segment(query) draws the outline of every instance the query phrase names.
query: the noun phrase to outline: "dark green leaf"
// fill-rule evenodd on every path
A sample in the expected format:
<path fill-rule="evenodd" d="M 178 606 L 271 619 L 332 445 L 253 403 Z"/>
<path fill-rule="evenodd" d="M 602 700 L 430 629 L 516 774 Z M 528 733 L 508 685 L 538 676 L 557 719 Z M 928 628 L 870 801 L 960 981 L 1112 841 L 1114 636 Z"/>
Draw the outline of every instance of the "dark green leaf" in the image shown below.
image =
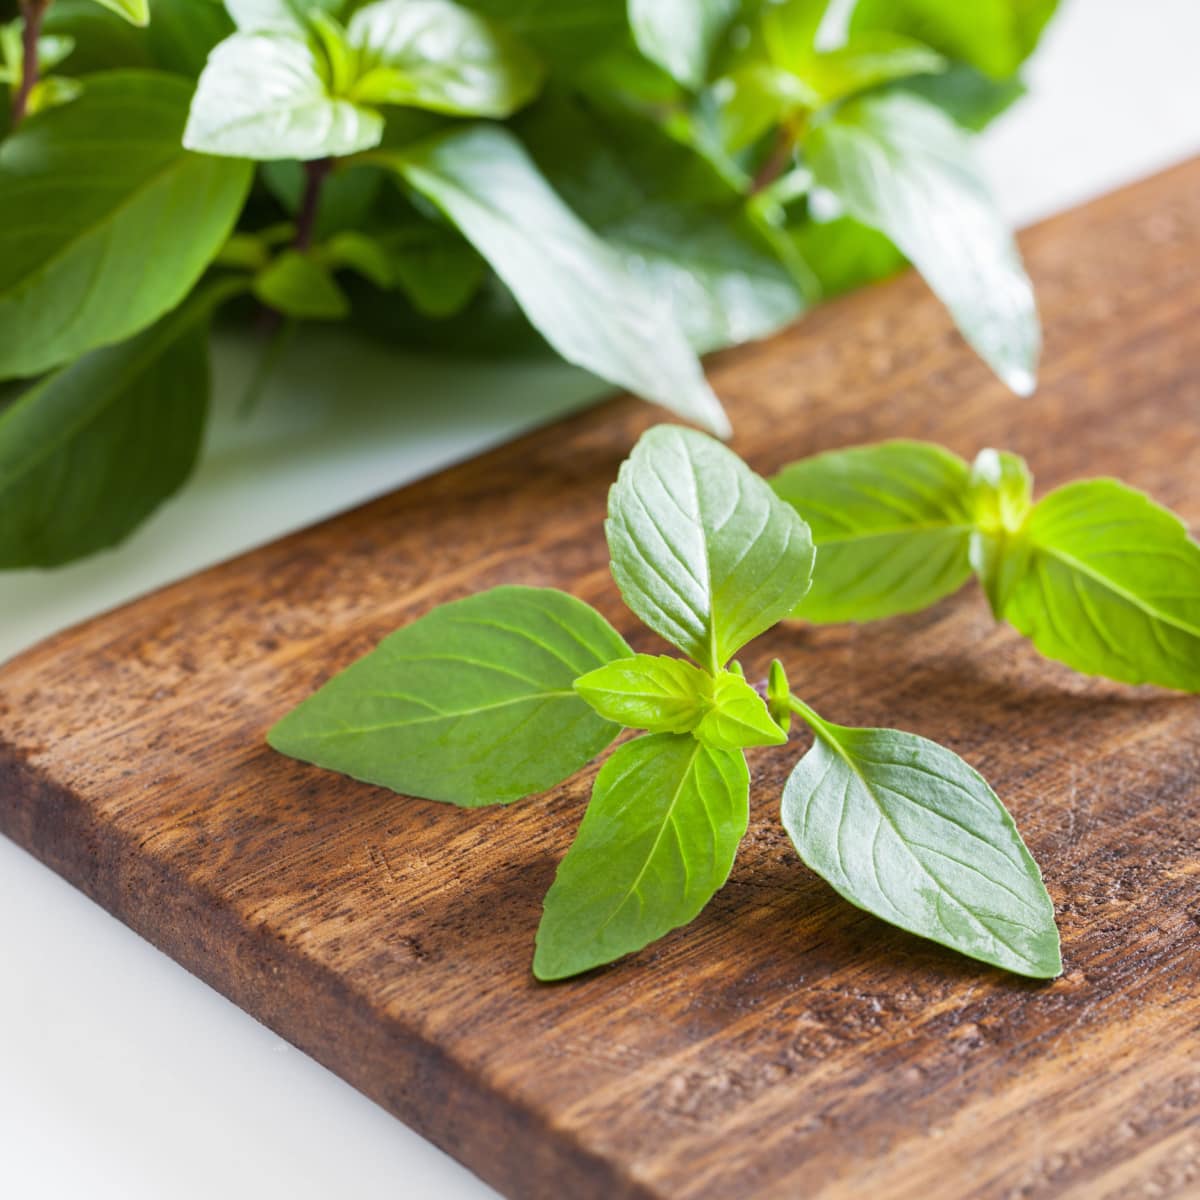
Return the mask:
<path fill-rule="evenodd" d="M 1040 345 L 1040 330 L 1031 287 L 1012 239 L 974 165 L 965 133 L 938 109 L 910 93 L 892 91 L 864 96 L 845 105 L 813 130 L 805 146 L 816 180 L 839 198 L 853 217 L 884 232 L 916 266 L 951 313 L 967 341 L 1013 391 L 1024 396 L 1033 390 Z"/>
<path fill-rule="evenodd" d="M 958 589 L 971 576 L 968 549 L 974 521 L 967 505 L 968 467 L 961 459 L 931 443 L 899 440 L 815 455 L 785 468 L 771 481 L 776 493 L 794 507 L 809 525 L 817 551 L 813 585 L 792 615 L 815 622 L 865 621 L 922 609 Z"/>
<path fill-rule="evenodd" d="M 506 283 L 533 324 L 565 359 L 724 434 L 728 421 L 705 379 L 699 362 L 662 299 L 627 270 L 620 255 L 585 226 L 551 189 L 515 138 L 500 126 L 471 125 L 379 158 L 393 165 L 411 185 L 441 208 Z"/>
<path fill-rule="evenodd" d="M 637 950 L 696 917 L 727 878 L 748 821 L 748 770 L 740 752 L 715 750 L 689 736 L 665 733 L 645 736 L 619 748 L 602 768 L 576 839 L 560 865 L 539 925 L 533 971 L 540 980 L 553 980 L 572 976 Z"/>
<path fill-rule="evenodd" d="M 606 527 L 614 575 L 627 604 L 646 624 L 715 674 L 737 649 L 782 619 L 799 603 L 810 585 L 814 551 L 809 531 L 802 519 L 733 453 L 706 435 L 676 426 L 655 426 L 641 437 L 610 492 Z"/>
<path fill-rule="evenodd" d="M 625 0 L 486 0 L 465 0 L 466 7 L 492 18 L 532 46 L 552 69 L 568 78 L 573 78 L 582 64 L 606 54 L 620 44 L 627 33 Z"/>
<path fill-rule="evenodd" d="M 852 903 L 901 928 L 1016 973 L 1041 978 L 1057 977 L 1062 970 L 1053 908 L 1038 869 L 1005 809 L 985 780 L 955 753 L 926 739 L 896 730 L 849 728 L 827 723 L 808 710 L 802 712 L 816 734 L 812 749 L 801 759 L 786 783 L 781 813 L 784 826 L 805 863 Z"/>
<path fill-rule="evenodd" d="M 508 802 L 548 789 L 579 769 L 611 742 L 619 728 L 601 718 L 572 690 L 575 679 L 596 667 L 631 653 L 624 641 L 596 611 L 560 590 L 503 586 L 441 606 L 384 639 L 376 649 L 332 679 L 273 727 L 267 740 L 280 752 L 402 793 L 469 806 Z"/>
<path fill-rule="evenodd" d="M 0 148 L 0 376 L 32 375 L 93 348 L 131 335 L 180 302 L 218 251 L 241 209 L 250 181 L 250 166 L 187 153 L 179 146 L 190 89 L 181 78 L 144 72 L 117 72 L 90 77 L 83 98 L 28 119 Z"/>
<path fill-rule="evenodd" d="M 1111 479 L 1098 479 L 1068 484 L 1050 493 L 1035 505 L 1021 533 L 1029 557 L 1003 603 L 1002 615 L 1028 637 L 1041 652 L 1080 671 L 1132 683 L 1148 682 L 1191 692 L 1200 691 L 1200 548 L 1177 517 L 1142 493 Z"/>
<path fill-rule="evenodd" d="M 956 63 L 943 73 L 906 80 L 901 86 L 939 107 L 964 128 L 974 132 L 980 131 L 1027 93 L 1027 87 L 1018 77 L 997 81 L 966 64 Z"/>
<path fill-rule="evenodd" d="M 205 292 L 129 342 L 95 351 L 39 382 L 3 413 L 0 423 L 0 567 L 56 566 L 119 543 L 188 479 L 199 451 L 209 397 L 207 323 L 212 307 L 240 283 Z"/>

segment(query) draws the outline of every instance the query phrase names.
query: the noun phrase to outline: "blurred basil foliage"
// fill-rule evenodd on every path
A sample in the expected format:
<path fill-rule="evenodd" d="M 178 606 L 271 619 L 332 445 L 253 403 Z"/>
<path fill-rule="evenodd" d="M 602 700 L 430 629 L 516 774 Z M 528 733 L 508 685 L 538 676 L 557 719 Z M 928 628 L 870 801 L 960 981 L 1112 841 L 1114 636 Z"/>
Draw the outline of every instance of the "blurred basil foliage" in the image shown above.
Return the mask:
<path fill-rule="evenodd" d="M 1032 292 L 1015 247 L 972 160 L 970 137 L 1022 93 L 1019 71 L 1055 6 L 1050 0 L 859 0 L 855 7 L 810 0 L 225 0 L 22 0 L 0 31 L 0 381 L 26 381 L 0 411 L 0 567 L 55 566 L 119 542 L 186 481 L 199 452 L 208 400 L 206 333 L 220 305 L 262 327 L 268 361 L 299 321 L 349 322 L 389 341 L 493 352 L 500 346 L 552 351 L 721 435 L 730 428 L 697 355 L 769 333 L 821 299 L 915 263 L 978 353 L 1015 392 L 1033 389 L 1040 337 Z"/>

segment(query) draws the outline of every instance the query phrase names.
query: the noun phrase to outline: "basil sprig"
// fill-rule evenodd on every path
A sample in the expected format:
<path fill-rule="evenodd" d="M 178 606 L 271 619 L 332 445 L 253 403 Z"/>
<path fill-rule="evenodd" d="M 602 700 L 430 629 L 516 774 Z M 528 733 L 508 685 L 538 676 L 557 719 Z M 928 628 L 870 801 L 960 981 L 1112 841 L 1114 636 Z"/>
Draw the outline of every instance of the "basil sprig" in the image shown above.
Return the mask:
<path fill-rule="evenodd" d="M 543 981 L 573 976 L 642 948 L 695 917 L 728 877 L 749 818 L 748 748 L 783 745 L 797 715 L 816 735 L 783 791 L 782 821 L 804 861 L 853 903 L 898 926 L 1010 971 L 1051 978 L 1061 970 L 1053 907 L 1036 865 L 999 800 L 981 776 L 948 749 L 909 733 L 835 726 L 792 693 L 779 661 L 759 686 L 749 684 L 732 655 L 802 604 L 815 578 L 813 540 L 805 520 L 729 450 L 702 433 L 661 425 L 642 436 L 611 490 L 606 527 L 614 577 L 631 611 L 689 658 L 634 653 L 598 612 L 558 590 L 502 587 L 436 608 L 336 676 L 271 729 L 269 742 L 283 753 L 418 797 L 468 806 L 502 803 L 554 786 L 586 764 L 625 729 L 638 731 L 602 765 L 582 824 L 545 899 L 532 970 Z"/>
<path fill-rule="evenodd" d="M 815 622 L 864 621 L 921 609 L 959 589 L 973 573 L 979 578 L 996 618 L 1010 622 L 1044 654 L 1081 672 L 1130 683 L 1151 683 L 1188 692 L 1200 692 L 1200 547 L 1177 516 L 1142 493 L 1112 478 L 1070 482 L 1033 503 L 1031 474 L 1022 458 L 1008 452 L 984 449 L 971 466 L 939 446 L 915 441 L 894 441 L 817 455 L 785 467 L 771 485 L 809 523 L 818 552 L 814 585 L 791 615 Z"/>

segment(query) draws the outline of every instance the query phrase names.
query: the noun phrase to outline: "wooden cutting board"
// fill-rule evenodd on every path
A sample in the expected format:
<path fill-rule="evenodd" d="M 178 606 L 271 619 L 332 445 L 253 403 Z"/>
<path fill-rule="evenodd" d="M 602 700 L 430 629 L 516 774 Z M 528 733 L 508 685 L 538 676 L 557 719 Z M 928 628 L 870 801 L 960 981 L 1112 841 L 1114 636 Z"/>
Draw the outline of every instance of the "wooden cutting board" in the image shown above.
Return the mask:
<path fill-rule="evenodd" d="M 443 601 L 503 582 L 563 586 L 599 606 L 641 650 L 662 649 L 628 619 L 609 576 L 600 525 L 608 487 L 638 433 L 661 415 L 623 398 L 60 634 L 0 670 L 0 829 L 180 962 L 513 1197 L 1014 1200 L 1200 1196 L 1200 699 L 1086 680 L 1041 659 L 1012 631 L 994 625 L 974 588 L 923 614 L 867 626 L 782 630 L 743 657 L 750 671 L 779 651 L 799 691 L 835 722 L 901 726 L 947 743 L 986 773 L 1014 813 L 1058 903 L 1067 973 L 1043 986 L 959 958 L 852 909 L 800 865 L 776 819 L 782 782 L 808 740 L 753 754 L 752 826 L 728 885 L 694 924 L 620 964 L 565 985 L 537 986 L 528 971 L 541 897 L 583 811 L 593 772 L 513 809 L 466 811 L 391 795 L 274 755 L 262 739 L 271 722 L 386 633 Z M 1027 455 L 1041 491 L 1076 476 L 1115 473 L 1200 523 L 1200 159 L 1037 227 L 1023 239 L 1048 333 L 1039 393 L 1029 401 L 1009 396 L 965 347 L 919 280 L 909 276 L 824 308 L 772 341 L 715 357 L 711 376 L 738 429 L 734 447 L 762 472 L 824 448 L 898 435 L 939 440 L 968 457 L 989 444 Z"/>

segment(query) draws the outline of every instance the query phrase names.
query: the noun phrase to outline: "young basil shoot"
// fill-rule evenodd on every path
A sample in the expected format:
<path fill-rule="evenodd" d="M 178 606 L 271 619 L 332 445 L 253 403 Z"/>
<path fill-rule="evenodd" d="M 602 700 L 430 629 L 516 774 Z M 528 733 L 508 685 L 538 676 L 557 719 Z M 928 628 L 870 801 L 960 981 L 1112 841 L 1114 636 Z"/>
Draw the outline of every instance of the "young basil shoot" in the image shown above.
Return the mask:
<path fill-rule="evenodd" d="M 836 726 L 791 692 L 781 663 L 755 688 L 731 656 L 799 607 L 813 583 L 814 548 L 808 525 L 732 452 L 705 434 L 661 425 L 642 436 L 610 492 L 606 530 L 615 581 L 631 611 L 688 658 L 634 653 L 599 612 L 553 588 L 500 587 L 441 606 L 390 636 L 282 719 L 269 733 L 270 744 L 283 753 L 418 797 L 468 806 L 505 803 L 554 786 L 588 763 L 626 728 L 640 733 L 613 751 L 597 775 L 585 815 L 544 903 L 532 968 L 539 980 L 564 979 L 637 951 L 698 915 L 728 876 L 749 818 L 748 748 L 784 745 L 794 716 L 811 729 L 815 741 L 793 770 L 782 797 L 782 820 L 802 859 L 852 903 L 906 930 L 1018 974 L 1049 979 L 1062 971 L 1053 908 L 1036 865 L 999 800 L 981 776 L 948 749 L 910 733 Z"/>
<path fill-rule="evenodd" d="M 1143 494 L 1111 478 L 1069 482 L 1033 503 L 1032 478 L 1025 462 L 1012 453 L 987 449 L 971 465 L 937 445 L 914 441 L 889 442 L 824 453 L 787 466 L 771 481 L 775 491 L 804 517 L 814 533 L 819 565 L 812 588 L 791 615 L 817 623 L 870 620 L 922 609 L 956 590 L 974 573 L 980 580 L 996 618 L 1008 621 L 1046 655 L 1079 671 L 1131 683 L 1150 683 L 1194 693 L 1200 691 L 1200 549 L 1178 517 Z"/>

